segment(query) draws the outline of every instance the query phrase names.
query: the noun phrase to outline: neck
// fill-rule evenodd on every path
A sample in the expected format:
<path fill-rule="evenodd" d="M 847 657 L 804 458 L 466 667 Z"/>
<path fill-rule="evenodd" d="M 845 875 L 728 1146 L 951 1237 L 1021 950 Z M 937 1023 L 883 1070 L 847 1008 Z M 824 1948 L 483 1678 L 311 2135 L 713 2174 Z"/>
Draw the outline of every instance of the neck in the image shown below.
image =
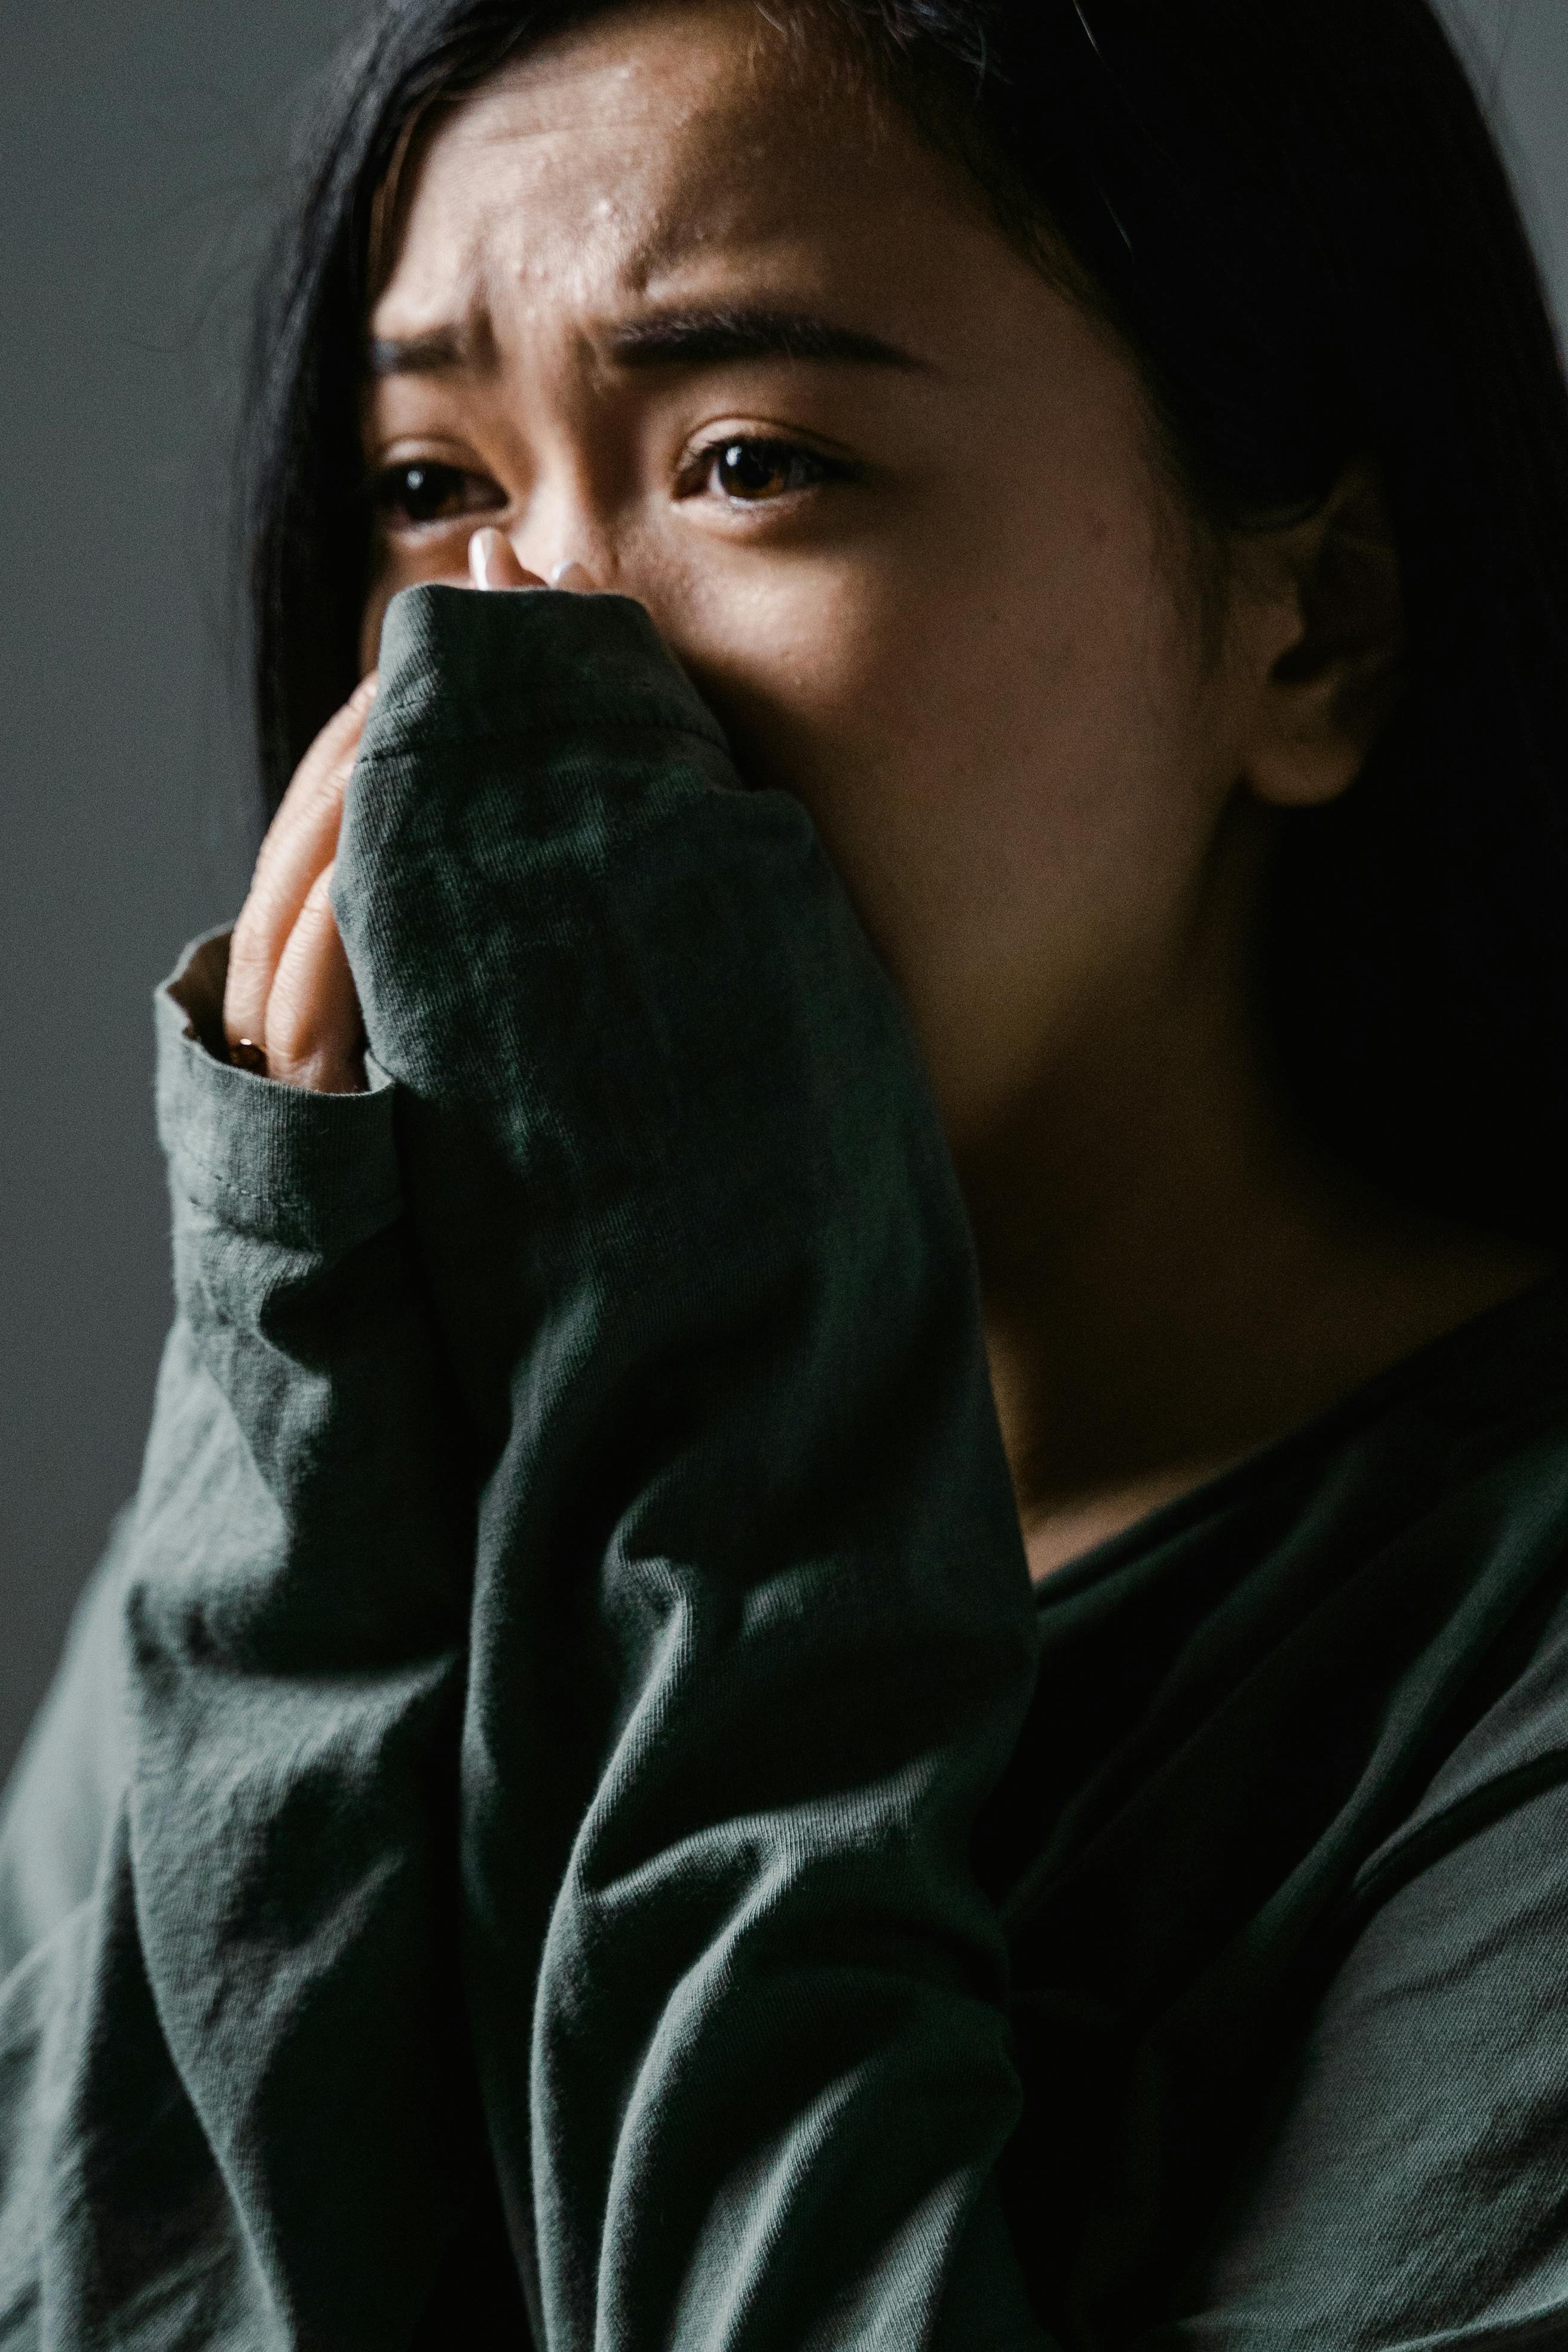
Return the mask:
<path fill-rule="evenodd" d="M 1322 1161 L 1279 1099 L 1247 1015 L 1247 977 L 1212 957 L 1143 993 L 1114 1024 L 1099 1024 L 1092 1050 L 1061 1052 L 998 1136 L 960 1158 L 979 1255 L 993 1381 L 1033 1574 L 1039 1577 L 1312 1416 L 1415 1349 L 1549 1272 L 1545 1257 L 1404 1210 Z"/>

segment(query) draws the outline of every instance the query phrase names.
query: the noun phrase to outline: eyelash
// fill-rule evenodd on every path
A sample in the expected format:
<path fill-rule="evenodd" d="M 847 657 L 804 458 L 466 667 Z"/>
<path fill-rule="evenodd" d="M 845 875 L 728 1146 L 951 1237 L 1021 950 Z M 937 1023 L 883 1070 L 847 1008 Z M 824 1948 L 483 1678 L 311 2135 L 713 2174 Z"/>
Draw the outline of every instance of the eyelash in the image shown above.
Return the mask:
<path fill-rule="evenodd" d="M 842 460 L 832 459 L 783 437 L 726 434 L 717 437 L 693 453 L 684 479 L 692 485 L 681 494 L 693 495 L 707 486 L 718 462 L 741 451 L 753 457 L 759 455 L 808 467 L 816 478 L 806 484 L 794 484 L 775 497 L 791 496 L 805 488 L 821 487 L 825 482 L 853 479 L 858 469 Z M 738 507 L 773 503 L 769 498 L 728 497 L 725 502 Z"/>
<path fill-rule="evenodd" d="M 410 460 L 384 469 L 373 483 L 374 507 L 391 523 L 416 530 L 437 527 L 470 514 L 495 510 L 505 502 L 497 497 L 473 499 L 454 507 L 449 499 L 461 497 L 465 486 L 482 482 L 483 478 L 436 460 Z M 682 475 L 681 497 L 699 495 L 708 485 L 719 463 L 744 452 L 745 457 L 771 459 L 782 469 L 807 467 L 814 478 L 806 483 L 794 482 L 772 496 L 745 497 L 724 494 L 726 503 L 737 507 L 762 506 L 831 481 L 852 479 L 858 470 L 845 461 L 832 459 L 781 436 L 722 435 L 693 452 Z M 451 485 L 442 513 L 417 518 L 407 511 L 409 478 L 422 475 Z"/>
<path fill-rule="evenodd" d="M 376 476 L 373 484 L 374 503 L 378 512 L 392 525 L 418 530 L 449 523 L 459 516 L 496 510 L 506 502 L 498 497 L 469 501 L 440 513 L 421 518 L 409 514 L 407 504 L 409 478 L 421 475 L 451 484 L 451 496 L 460 498 L 466 487 L 482 482 L 484 478 L 437 460 L 412 459 L 385 468 Z"/>

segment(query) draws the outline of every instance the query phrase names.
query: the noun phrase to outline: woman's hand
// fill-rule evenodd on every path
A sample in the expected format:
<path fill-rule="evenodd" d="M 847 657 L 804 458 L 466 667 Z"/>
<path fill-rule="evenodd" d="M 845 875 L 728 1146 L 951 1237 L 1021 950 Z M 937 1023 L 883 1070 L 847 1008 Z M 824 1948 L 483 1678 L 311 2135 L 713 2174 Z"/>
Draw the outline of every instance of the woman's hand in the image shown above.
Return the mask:
<path fill-rule="evenodd" d="M 231 1057 L 288 1084 L 322 1092 L 354 1092 L 363 1088 L 363 1029 L 357 996 L 331 905 L 330 893 L 344 794 L 376 688 L 374 672 L 323 730 L 300 765 L 268 831 L 231 943 L 223 1021 Z"/>
<path fill-rule="evenodd" d="M 321 1092 L 354 1092 L 363 1089 L 363 1028 L 355 989 L 330 898 L 343 802 L 377 683 L 373 672 L 321 732 L 300 765 L 267 835 L 232 940 L 224 1007 L 224 1030 L 232 1059 L 287 1084 Z M 491 527 L 475 533 L 469 548 L 470 578 L 454 583 L 486 590 L 544 587 L 544 582 L 523 569 L 506 537 Z M 578 565 L 559 567 L 553 584 L 574 588 L 591 585 Z"/>

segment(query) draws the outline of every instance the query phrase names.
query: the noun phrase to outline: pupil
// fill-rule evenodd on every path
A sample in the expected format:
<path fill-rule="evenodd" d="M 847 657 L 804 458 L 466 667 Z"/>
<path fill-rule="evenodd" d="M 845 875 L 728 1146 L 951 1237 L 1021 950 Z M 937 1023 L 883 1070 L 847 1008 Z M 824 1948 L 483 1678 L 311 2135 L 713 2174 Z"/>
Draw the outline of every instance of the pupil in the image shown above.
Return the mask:
<path fill-rule="evenodd" d="M 731 488 L 742 495 L 759 495 L 776 483 L 779 471 L 776 457 L 763 445 L 737 443 L 730 446 L 724 453 L 723 465 Z"/>
<path fill-rule="evenodd" d="M 412 520 L 431 520 L 447 502 L 447 491 L 444 477 L 447 469 L 416 465 L 405 469 L 403 479 L 403 503 Z"/>

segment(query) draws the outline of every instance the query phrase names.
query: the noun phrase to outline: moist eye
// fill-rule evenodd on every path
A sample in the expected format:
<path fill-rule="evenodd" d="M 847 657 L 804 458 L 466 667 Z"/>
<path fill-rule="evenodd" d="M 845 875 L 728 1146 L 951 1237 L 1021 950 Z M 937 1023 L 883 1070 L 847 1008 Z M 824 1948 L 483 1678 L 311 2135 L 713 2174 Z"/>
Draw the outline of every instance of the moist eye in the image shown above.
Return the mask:
<path fill-rule="evenodd" d="M 843 468 L 799 446 L 777 440 L 735 438 L 713 444 L 707 452 L 707 478 L 722 497 L 742 504 L 761 502 L 815 486 L 843 472 Z"/>
<path fill-rule="evenodd" d="M 375 496 L 378 509 L 392 520 L 416 526 L 431 523 L 483 509 L 500 502 L 477 478 L 457 467 L 428 460 L 416 460 L 385 469 L 378 478 Z"/>

